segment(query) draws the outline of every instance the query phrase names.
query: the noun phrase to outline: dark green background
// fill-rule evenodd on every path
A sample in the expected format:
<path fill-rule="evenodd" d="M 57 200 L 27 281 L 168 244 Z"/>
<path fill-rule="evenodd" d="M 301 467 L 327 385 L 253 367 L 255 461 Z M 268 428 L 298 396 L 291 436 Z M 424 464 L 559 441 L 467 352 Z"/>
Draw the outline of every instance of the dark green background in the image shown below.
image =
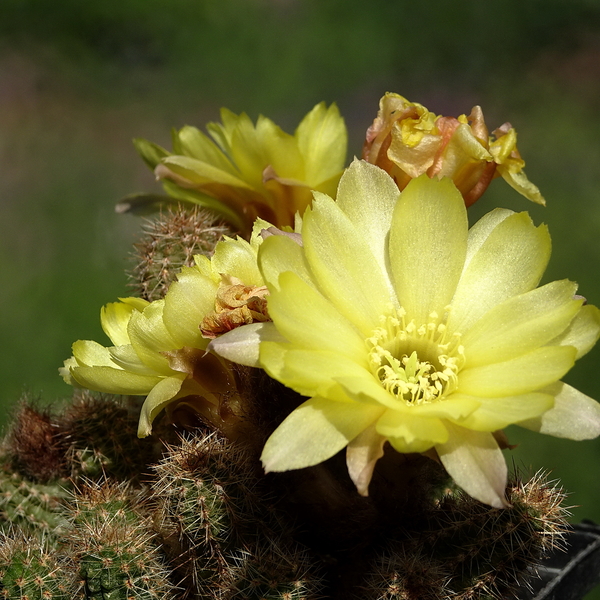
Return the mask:
<path fill-rule="evenodd" d="M 140 227 L 139 218 L 114 214 L 113 204 L 127 193 L 159 189 L 130 144 L 135 135 L 169 146 L 170 126 L 198 125 L 217 119 L 219 106 L 269 116 L 290 132 L 313 105 L 320 101 L 337 102 L 350 130 L 350 156 L 360 153 L 364 132 L 376 114 L 380 95 L 393 90 L 439 113 L 456 116 L 481 103 L 490 130 L 508 120 L 516 127 L 529 178 L 541 188 L 549 207 L 534 207 L 497 179 L 473 212 L 473 218 L 498 205 L 530 211 L 535 221 L 548 223 L 555 247 L 546 280 L 569 278 L 580 282 L 580 293 L 600 304 L 600 24 L 600 6 L 596 0 L 421 1 L 355 0 L 105 0 L 93 4 L 76 0 L 2 0 L 0 7 L 0 333 L 0 399 L 5 416 L 24 391 L 51 403 L 71 393 L 56 372 L 76 338 L 104 341 L 98 320 L 100 306 L 126 294 L 127 256 Z M 568 490 L 576 521 L 588 516 L 600 522 L 600 440 L 576 443 L 510 429 L 510 438 L 521 445 L 512 454 L 517 465 L 525 469 L 549 468 Z M 600 398 L 599 351 L 592 351 L 566 379 L 591 396 Z"/>

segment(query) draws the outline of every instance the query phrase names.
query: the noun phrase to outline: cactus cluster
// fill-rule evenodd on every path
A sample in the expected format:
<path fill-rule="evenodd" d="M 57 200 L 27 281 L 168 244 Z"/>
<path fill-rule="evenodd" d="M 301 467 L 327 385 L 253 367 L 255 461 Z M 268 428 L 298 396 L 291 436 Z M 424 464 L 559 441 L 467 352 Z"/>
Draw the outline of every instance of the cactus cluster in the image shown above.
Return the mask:
<path fill-rule="evenodd" d="M 9 446 L 5 445 L 0 573 L 2 594 L 7 598 L 80 598 L 85 600 L 211 598 L 215 600 L 291 600 L 352 597 L 376 600 L 462 600 L 500 597 L 522 584 L 543 555 L 559 546 L 564 522 L 563 494 L 539 474 L 528 481 L 514 480 L 506 492 L 512 507 L 493 509 L 452 488 L 429 487 L 429 499 L 413 517 L 412 525 L 395 513 L 405 501 L 397 494 L 395 507 L 377 497 L 367 499 L 353 496 L 339 476 L 335 461 L 298 477 L 262 476 L 253 450 L 225 439 L 217 432 L 199 428 L 161 446 L 161 458 L 132 448 L 145 442 L 132 436 L 126 464 L 136 457 L 138 472 L 125 479 L 113 461 L 106 462 L 106 470 L 82 472 L 79 454 L 72 449 L 76 434 L 63 430 L 75 405 L 81 421 L 105 416 L 111 406 L 113 429 L 126 429 L 132 416 L 115 397 L 78 397 L 58 415 L 46 415 L 54 427 L 56 439 L 48 442 L 63 448 L 62 467 L 50 480 L 27 479 L 22 471 L 35 472 L 35 464 L 17 471 Z M 114 443 L 105 431 L 105 439 L 90 437 L 89 451 L 94 455 L 104 455 Z M 334 491 L 324 500 L 316 490 L 322 486 Z"/>
<path fill-rule="evenodd" d="M 386 452 L 375 469 L 369 498 L 357 494 L 340 455 L 314 467 L 278 474 L 264 475 L 257 456 L 265 440 L 302 398 L 256 370 L 240 367 L 235 373 L 241 392 L 238 439 L 227 439 L 214 426 L 196 420 L 176 425 L 155 421 L 153 438 L 137 439 L 136 432 L 140 403 L 131 398 L 78 392 L 61 407 L 50 411 L 25 398 L 18 406 L 2 446 L 0 480 L 0 596 L 13 599 L 150 600 L 307 600 L 315 598 L 381 600 L 486 600 L 511 594 L 534 573 L 537 561 L 559 546 L 565 523 L 562 491 L 538 475 L 527 481 L 515 478 L 506 490 L 510 508 L 491 508 L 455 489 L 441 465 L 427 457 Z M 222 231 L 206 224 L 202 214 L 180 210 L 161 216 L 138 246 L 140 267 L 135 270 L 140 291 L 148 300 L 163 293 L 178 269 L 199 248 L 207 253 Z"/>

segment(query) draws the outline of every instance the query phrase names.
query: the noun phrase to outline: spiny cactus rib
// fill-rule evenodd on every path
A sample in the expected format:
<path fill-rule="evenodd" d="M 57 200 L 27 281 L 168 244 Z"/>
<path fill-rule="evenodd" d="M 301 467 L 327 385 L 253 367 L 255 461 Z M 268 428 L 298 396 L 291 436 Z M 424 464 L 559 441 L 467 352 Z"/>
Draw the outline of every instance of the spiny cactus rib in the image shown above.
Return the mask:
<path fill-rule="evenodd" d="M 144 492 L 132 489 L 129 485 L 106 482 L 101 484 L 91 482 L 75 493 L 72 500 L 71 528 L 65 537 L 66 551 L 78 566 L 80 586 L 78 597 L 90 600 L 171 599 L 175 589 L 169 579 L 170 570 L 164 565 L 149 518 L 144 512 Z"/>
<path fill-rule="evenodd" d="M 3 442 L 3 453 L 6 462 L 11 469 L 19 472 L 29 479 L 43 483 L 60 478 L 64 476 L 66 467 L 64 453 L 58 434 L 57 427 L 53 421 L 49 409 L 42 409 L 37 406 L 38 401 L 24 396 L 18 404 L 15 411 L 10 429 Z"/>
<path fill-rule="evenodd" d="M 10 473 L 0 469 L 0 531 L 7 531 L 16 525 L 29 534 L 37 534 L 54 535 L 60 532 L 66 525 L 66 521 L 61 513 L 61 503 L 68 495 L 67 491 L 61 484 L 45 485 L 26 480 L 17 473 Z"/>
<path fill-rule="evenodd" d="M 223 235 L 233 235 L 230 227 L 218 220 L 212 212 L 199 207 L 187 208 L 181 207 L 170 209 L 156 218 L 146 220 L 142 238 L 135 246 L 134 260 L 136 265 L 130 275 L 131 284 L 136 294 L 150 301 L 164 297 L 170 284 L 182 266 L 193 266 L 195 254 L 211 255 L 216 244 Z"/>
<path fill-rule="evenodd" d="M 3 533 L 0 538 L 0 597 L 12 600 L 71 600 L 75 591 L 74 582 L 76 578 L 74 567 L 69 560 L 63 557 L 58 557 L 44 538 L 35 537 L 29 538 L 14 529 L 8 534 Z"/>
<path fill-rule="evenodd" d="M 398 544 L 383 553 L 377 560 L 372 573 L 367 579 L 365 584 L 361 586 L 364 600 L 441 600 L 448 585 L 449 574 L 443 563 L 426 552 L 421 551 L 417 544 Z"/>
<path fill-rule="evenodd" d="M 142 520 L 146 520 L 149 512 L 147 507 L 148 497 L 146 490 L 133 487 L 129 482 L 118 482 L 106 480 L 100 482 L 89 480 L 78 486 L 71 495 L 67 514 L 72 527 L 108 523 L 136 524 Z"/>
<path fill-rule="evenodd" d="M 133 399 L 103 394 L 95 394 L 88 391 L 77 391 L 72 401 L 56 419 L 60 436 L 66 449 L 71 478 L 86 477 L 101 477 L 109 475 L 118 479 L 137 481 L 160 456 L 160 446 L 152 439 L 139 440 L 137 436 L 137 424 L 139 412 L 139 402 L 137 398 Z"/>
<path fill-rule="evenodd" d="M 478 502 L 459 489 L 450 490 L 430 514 L 428 527 L 413 532 L 408 539 L 394 543 L 378 558 L 365 584 L 366 597 L 376 600 L 483 600 L 506 597 L 527 582 L 538 562 L 551 551 L 560 548 L 566 525 L 566 510 L 560 506 L 565 497 L 563 491 L 547 481 L 543 473 L 539 473 L 526 482 L 517 477 L 507 488 L 508 509 L 496 509 Z"/>
<path fill-rule="evenodd" d="M 233 561 L 228 573 L 223 577 L 223 599 L 230 600 L 305 600 L 318 598 L 324 584 L 316 572 L 314 559 L 301 546 L 276 538 L 263 538 L 252 546 L 239 553 Z"/>
<path fill-rule="evenodd" d="M 253 466 L 240 448 L 215 434 L 209 434 L 191 438 L 184 438 L 179 447 L 171 446 L 167 455 L 155 468 L 157 479 L 153 486 L 155 496 L 163 499 L 163 513 L 166 520 L 176 520 L 182 528 L 182 533 L 193 544 L 204 544 L 222 547 L 228 544 L 243 527 L 251 525 L 255 520 L 259 502 L 256 491 L 256 477 Z"/>
<path fill-rule="evenodd" d="M 560 507 L 565 495 L 562 490 L 547 482 L 543 473 L 539 473 L 527 482 L 517 479 L 507 487 L 507 496 L 510 506 L 505 509 L 493 509 L 476 501 L 461 491 L 446 497 L 434 515 L 430 529 L 439 533 L 431 548 L 452 569 L 453 583 L 457 589 L 472 590 L 464 599 L 471 598 L 474 590 L 480 589 L 489 596 L 501 596 L 515 589 L 530 577 L 532 568 L 550 551 L 559 548 L 566 525 L 566 510 Z"/>
<path fill-rule="evenodd" d="M 199 434 L 195 437 L 183 438 L 179 446 L 169 446 L 166 457 L 155 467 L 156 478 L 153 487 L 153 495 L 159 504 L 159 522 L 164 546 L 176 566 L 183 587 L 199 590 L 209 595 L 211 587 L 221 587 L 220 582 L 229 568 L 227 554 L 236 547 L 248 532 L 255 530 L 256 514 L 260 509 L 260 501 L 256 493 L 256 477 L 245 453 L 238 447 L 215 434 Z"/>

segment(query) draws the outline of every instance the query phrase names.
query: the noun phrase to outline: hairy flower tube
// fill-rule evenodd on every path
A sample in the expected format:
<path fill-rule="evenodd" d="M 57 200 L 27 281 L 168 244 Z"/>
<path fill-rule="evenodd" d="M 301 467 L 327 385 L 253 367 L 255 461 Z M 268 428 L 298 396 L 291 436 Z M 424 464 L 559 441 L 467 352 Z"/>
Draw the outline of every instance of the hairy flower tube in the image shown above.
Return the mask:
<path fill-rule="evenodd" d="M 381 457 L 386 441 L 400 453 L 422 453 L 434 450 L 453 479 L 470 495 L 497 508 L 505 505 L 506 463 L 493 433 L 513 423 L 547 434 L 579 440 L 600 435 L 600 404 L 559 380 L 600 336 L 600 311 L 575 295 L 576 285 L 566 279 L 537 287 L 550 255 L 550 238 L 545 226 L 535 227 L 527 214 L 496 208 L 469 230 L 464 200 L 450 179 L 436 180 L 423 176 L 410 182 L 402 193 L 384 171 L 363 161 L 355 161 L 341 178 L 336 201 L 319 192 L 302 220 L 302 246 L 286 236 L 268 236 L 259 249 L 258 262 L 270 293 L 268 305 L 271 324 L 285 340 L 260 342 L 259 363 L 271 377 L 309 398 L 282 422 L 265 444 L 262 458 L 266 471 L 284 471 L 319 464 L 347 446 L 347 468 L 360 493 L 366 495 L 376 461 Z"/>
<path fill-rule="evenodd" d="M 138 298 L 128 298 L 106 305 L 101 312 L 102 327 L 114 345 L 107 347 L 93 341 L 77 341 L 73 346 L 73 357 L 67 360 L 61 372 L 66 382 L 100 392 L 147 396 L 141 412 L 138 432 L 141 438 L 150 434 L 153 421 L 160 411 L 176 400 L 189 398 L 189 406 L 232 436 L 224 419 L 223 401 L 228 401 L 228 411 L 234 410 L 237 394 L 235 379 L 227 360 L 207 351 L 209 340 L 219 334 L 206 336 L 206 329 L 214 326 L 215 320 L 228 331 L 240 324 L 261 323 L 268 319 L 265 315 L 243 310 L 246 305 L 253 307 L 266 291 L 257 263 L 257 250 L 262 240 L 259 231 L 271 225 L 259 220 L 250 241 L 226 238 L 218 243 L 211 260 L 202 255 L 195 256 L 196 266 L 183 268 L 176 282 L 172 283 L 164 299 L 148 302 Z M 222 296 L 235 298 L 236 306 L 228 307 L 218 301 Z M 244 291 L 241 298 L 237 291 L 241 286 Z M 221 316 L 224 326 L 216 316 Z"/>
<path fill-rule="evenodd" d="M 462 115 L 457 118 L 435 115 L 420 104 L 410 102 L 398 94 L 388 93 L 380 101 L 380 108 L 377 116 L 367 133 L 363 151 L 363 158 L 387 171 L 394 179 L 400 189 L 404 189 L 410 180 L 425 173 L 430 177 L 450 177 L 464 197 L 467 206 L 473 204 L 485 191 L 493 178 L 501 176 L 516 190 L 530 200 L 541 204 L 545 203 L 537 187 L 530 182 L 523 171 L 525 164 L 516 146 L 517 136 L 515 129 L 508 122 L 498 128 L 489 136 L 481 108 L 476 105 L 468 116 Z"/>
<path fill-rule="evenodd" d="M 245 113 L 237 115 L 226 109 L 221 110 L 222 123 L 209 123 L 207 127 L 210 137 L 193 127 L 187 126 L 173 133 L 173 153 L 143 139 L 135 140 L 136 148 L 162 182 L 168 194 L 182 201 L 200 204 L 216 212 L 244 233 L 250 231 L 256 218 L 262 218 L 279 227 L 293 226 L 296 212 L 302 212 L 312 199 L 311 189 L 334 195 L 346 158 L 347 134 L 344 122 L 336 106 L 319 103 L 302 119 L 293 136 L 284 132 L 270 120 L 260 115 L 255 126 Z"/>

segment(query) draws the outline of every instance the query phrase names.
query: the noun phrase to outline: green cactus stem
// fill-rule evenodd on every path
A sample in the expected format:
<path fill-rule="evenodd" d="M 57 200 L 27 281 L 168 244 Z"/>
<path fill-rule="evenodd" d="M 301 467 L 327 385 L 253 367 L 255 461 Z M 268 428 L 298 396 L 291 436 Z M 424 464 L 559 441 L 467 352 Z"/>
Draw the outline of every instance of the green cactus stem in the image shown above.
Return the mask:
<path fill-rule="evenodd" d="M 72 600 L 74 591 L 74 569 L 67 559 L 58 557 L 46 540 L 37 537 L 29 538 L 13 530 L 10 534 L 3 533 L 0 538 L 0 597 L 12 600 Z"/>
<path fill-rule="evenodd" d="M 179 206 L 166 211 L 153 219 L 147 219 L 143 226 L 143 234 L 139 242 L 135 244 L 134 258 L 135 266 L 129 275 L 135 294 L 150 301 L 162 298 L 182 266 L 194 266 L 193 255 L 198 254 L 211 255 L 216 244 L 223 235 L 233 235 L 232 230 L 209 211 L 200 207 L 186 208 Z"/>
<path fill-rule="evenodd" d="M 59 533 L 66 525 L 66 521 L 61 512 L 61 505 L 68 493 L 64 486 L 59 483 L 45 485 L 27 480 L 17 473 L 0 470 L 0 530 L 5 532 L 16 526 L 31 535 L 43 535 L 51 537 Z"/>
<path fill-rule="evenodd" d="M 171 572 L 164 563 L 149 518 L 144 512 L 143 491 L 132 489 L 129 485 L 106 482 L 102 484 L 91 483 L 74 494 L 70 516 L 71 527 L 65 537 L 65 552 L 78 567 L 79 587 L 77 598 L 88 600 L 141 600 L 172 599 L 175 588 L 169 578 Z"/>
<path fill-rule="evenodd" d="M 140 440 L 137 436 L 137 426 L 141 401 L 136 397 L 124 397 L 92 393 L 86 390 L 76 390 L 72 401 L 57 418 L 58 429 L 64 444 L 70 470 L 70 476 L 76 480 L 81 476 L 89 478 L 96 478 L 108 475 L 120 480 L 138 481 L 148 470 L 149 466 L 161 456 L 162 446 L 157 440 L 152 438 Z"/>

